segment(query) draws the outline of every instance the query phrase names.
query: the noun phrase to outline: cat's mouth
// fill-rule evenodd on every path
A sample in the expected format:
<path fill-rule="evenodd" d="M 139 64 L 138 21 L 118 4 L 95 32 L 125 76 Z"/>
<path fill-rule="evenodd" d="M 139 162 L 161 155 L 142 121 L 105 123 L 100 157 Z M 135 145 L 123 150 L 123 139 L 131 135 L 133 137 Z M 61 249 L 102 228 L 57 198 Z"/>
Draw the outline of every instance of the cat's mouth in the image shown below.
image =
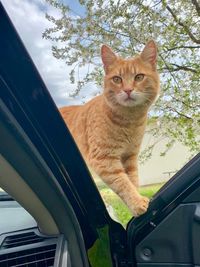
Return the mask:
<path fill-rule="evenodd" d="M 136 98 L 129 95 L 128 94 L 126 99 L 123 100 L 126 101 L 136 101 Z"/>
<path fill-rule="evenodd" d="M 117 101 L 120 105 L 130 107 L 138 105 L 141 101 L 140 97 L 132 94 L 133 95 L 129 95 L 124 93 L 121 93 L 116 96 Z"/>
<path fill-rule="evenodd" d="M 127 98 L 123 100 L 124 102 L 130 106 L 134 106 L 138 104 L 139 102 L 137 98 L 135 97 L 128 96 Z"/>

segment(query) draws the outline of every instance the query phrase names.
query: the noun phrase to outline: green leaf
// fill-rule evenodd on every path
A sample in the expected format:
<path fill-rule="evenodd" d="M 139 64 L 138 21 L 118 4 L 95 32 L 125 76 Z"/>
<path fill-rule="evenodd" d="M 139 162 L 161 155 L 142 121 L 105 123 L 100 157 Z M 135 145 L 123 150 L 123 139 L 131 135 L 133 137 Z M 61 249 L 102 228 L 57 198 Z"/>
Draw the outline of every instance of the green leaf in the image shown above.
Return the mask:
<path fill-rule="evenodd" d="M 100 228 L 96 231 L 98 231 L 98 238 L 95 242 L 93 246 L 89 249 L 88 254 L 89 261 L 92 267 L 112 267 L 112 261 L 110 251 L 110 244 L 109 237 L 108 226 L 107 225 L 102 228 Z"/>

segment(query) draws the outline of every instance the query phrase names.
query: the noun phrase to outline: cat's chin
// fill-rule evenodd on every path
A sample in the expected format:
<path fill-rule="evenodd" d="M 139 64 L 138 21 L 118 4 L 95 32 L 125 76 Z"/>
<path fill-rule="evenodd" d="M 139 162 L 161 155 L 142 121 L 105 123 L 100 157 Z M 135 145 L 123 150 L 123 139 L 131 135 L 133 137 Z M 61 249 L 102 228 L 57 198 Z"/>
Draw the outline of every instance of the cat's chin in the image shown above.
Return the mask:
<path fill-rule="evenodd" d="M 141 94 L 136 93 L 134 92 L 129 96 L 127 96 L 127 94 L 123 92 L 121 92 L 115 96 L 115 98 L 118 104 L 124 107 L 135 107 L 141 105 L 145 104 L 144 103 L 144 99 L 145 100 L 143 95 Z"/>
<path fill-rule="evenodd" d="M 143 104 L 143 100 L 142 102 L 141 99 L 131 98 L 124 98 L 118 97 L 117 100 L 118 104 L 124 107 L 135 107 L 139 105 Z"/>
<path fill-rule="evenodd" d="M 128 107 L 134 107 L 138 105 L 137 101 L 132 99 L 127 99 L 125 100 L 118 100 L 118 102 L 121 106 Z"/>

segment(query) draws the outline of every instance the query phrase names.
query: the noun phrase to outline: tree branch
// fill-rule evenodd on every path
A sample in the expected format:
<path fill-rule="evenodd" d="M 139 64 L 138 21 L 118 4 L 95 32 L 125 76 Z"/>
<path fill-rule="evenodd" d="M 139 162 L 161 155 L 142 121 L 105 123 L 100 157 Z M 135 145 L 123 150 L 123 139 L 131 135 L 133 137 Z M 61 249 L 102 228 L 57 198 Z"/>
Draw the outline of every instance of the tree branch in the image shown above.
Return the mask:
<path fill-rule="evenodd" d="M 193 118 L 189 116 L 182 113 L 174 108 L 170 106 L 167 106 L 168 109 L 176 113 L 180 116 L 185 118 L 189 120 L 192 120 L 193 122 Z"/>
<path fill-rule="evenodd" d="M 173 71 L 178 71 L 180 70 L 189 71 L 194 73 L 198 73 L 196 70 L 187 66 L 182 66 L 175 64 L 171 64 L 177 68 L 175 69 L 170 70 Z"/>
<path fill-rule="evenodd" d="M 177 86 L 177 88 L 181 89 L 180 88 L 179 84 L 176 79 L 176 78 L 172 72 L 173 72 L 170 68 L 170 67 L 161 54 L 160 55 L 160 56 L 169 72 Z M 187 104 L 186 102 L 185 104 L 185 101 L 177 99 L 177 98 L 174 97 L 176 96 L 172 96 L 172 98 L 173 98 L 178 102 L 180 102 L 184 105 L 190 108 L 194 108 L 192 106 Z M 187 115 L 186 117 L 188 118 Z M 181 115 L 180 113 L 179 115 Z"/>
<path fill-rule="evenodd" d="M 166 48 L 167 51 L 172 51 L 178 49 L 199 49 L 200 47 L 200 46 L 176 46 L 178 47 Z"/>
<path fill-rule="evenodd" d="M 195 6 L 198 16 L 200 16 L 200 7 L 199 3 L 195 0 L 191 0 L 192 4 Z"/>
<path fill-rule="evenodd" d="M 186 32 L 194 43 L 200 44 L 200 40 L 198 39 L 196 39 L 196 38 L 190 30 L 187 25 L 184 24 L 176 15 L 171 8 L 167 5 L 166 4 L 166 9 L 170 12 L 175 21 L 182 27 L 183 27 Z"/>

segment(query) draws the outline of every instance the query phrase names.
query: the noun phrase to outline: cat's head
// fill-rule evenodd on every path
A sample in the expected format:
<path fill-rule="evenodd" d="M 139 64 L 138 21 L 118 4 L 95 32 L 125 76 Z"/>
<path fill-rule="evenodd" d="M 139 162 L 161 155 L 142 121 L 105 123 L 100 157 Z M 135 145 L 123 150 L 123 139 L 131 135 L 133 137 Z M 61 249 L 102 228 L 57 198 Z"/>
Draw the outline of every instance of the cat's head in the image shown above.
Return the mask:
<path fill-rule="evenodd" d="M 118 56 L 112 51 L 110 47 L 103 45 L 101 49 L 101 55 L 104 67 L 105 72 L 104 83 L 104 94 L 110 106 L 115 106 L 132 107 L 144 105 L 149 107 L 154 101 L 157 97 L 159 93 L 159 77 L 158 73 L 156 69 L 157 53 L 157 48 L 155 42 L 152 40 L 147 43 L 142 52 L 138 55 L 132 58 L 124 59 Z"/>

